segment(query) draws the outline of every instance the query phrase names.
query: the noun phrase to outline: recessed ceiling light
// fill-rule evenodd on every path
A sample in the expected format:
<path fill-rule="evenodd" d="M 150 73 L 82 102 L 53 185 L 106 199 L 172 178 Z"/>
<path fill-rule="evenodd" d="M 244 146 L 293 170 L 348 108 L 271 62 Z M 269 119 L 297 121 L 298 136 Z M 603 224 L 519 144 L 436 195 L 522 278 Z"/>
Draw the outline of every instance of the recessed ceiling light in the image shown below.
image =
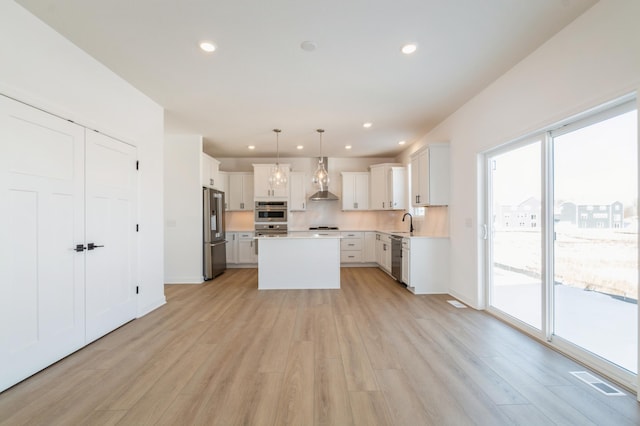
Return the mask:
<path fill-rule="evenodd" d="M 417 49 L 417 45 L 412 43 L 411 44 L 407 44 L 403 46 L 401 50 L 402 52 L 403 53 L 408 55 L 414 53 Z"/>
<path fill-rule="evenodd" d="M 353 147 L 351 145 L 347 145 L 346 144 L 345 149 L 349 150 Z"/>
<path fill-rule="evenodd" d="M 297 145 L 296 148 L 299 150 L 301 150 L 305 147 L 301 145 Z"/>
<path fill-rule="evenodd" d="M 370 122 L 365 122 L 363 125 L 364 128 L 368 128 L 372 127 L 372 123 Z"/>
<path fill-rule="evenodd" d="M 398 143 L 399 145 L 403 145 L 407 142 L 403 140 L 401 141 L 399 141 Z"/>
<path fill-rule="evenodd" d="M 202 41 L 199 46 L 202 50 L 208 53 L 214 52 L 216 50 L 216 46 L 212 43 L 207 41 Z"/>
<path fill-rule="evenodd" d="M 315 51 L 317 47 L 316 43 L 312 41 L 303 41 L 300 46 L 302 50 L 309 52 Z"/>
<path fill-rule="evenodd" d="M 248 148 L 250 150 L 254 150 L 255 148 L 255 146 L 253 145 L 249 145 Z"/>

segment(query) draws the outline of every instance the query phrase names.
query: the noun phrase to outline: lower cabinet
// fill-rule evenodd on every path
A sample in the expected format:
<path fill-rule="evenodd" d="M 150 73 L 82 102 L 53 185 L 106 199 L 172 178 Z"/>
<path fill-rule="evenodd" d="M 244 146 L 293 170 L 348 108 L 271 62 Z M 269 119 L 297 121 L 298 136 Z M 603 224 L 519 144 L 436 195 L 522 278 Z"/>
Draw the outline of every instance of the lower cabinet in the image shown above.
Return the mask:
<path fill-rule="evenodd" d="M 376 232 L 365 232 L 364 235 L 363 260 L 363 262 L 370 263 L 376 263 Z"/>
<path fill-rule="evenodd" d="M 363 258 L 362 252 L 363 246 L 363 232 L 341 232 L 342 238 L 340 242 L 341 250 L 341 263 L 363 263 Z"/>
<path fill-rule="evenodd" d="M 416 294 L 437 294 L 448 293 L 449 285 L 449 240 L 446 238 L 403 238 L 403 262 L 402 281 L 407 285 L 407 289 Z"/>
<path fill-rule="evenodd" d="M 227 245 L 226 250 L 226 258 L 227 264 L 234 264 L 238 263 L 238 233 L 234 232 L 226 232 Z"/>
<path fill-rule="evenodd" d="M 375 260 L 379 267 L 389 273 L 391 272 L 391 239 L 389 234 L 381 233 L 376 233 L 375 246 Z"/>
<path fill-rule="evenodd" d="M 258 260 L 256 249 L 257 240 L 254 239 L 254 232 L 239 232 L 238 235 L 238 263 L 243 264 L 257 264 Z"/>

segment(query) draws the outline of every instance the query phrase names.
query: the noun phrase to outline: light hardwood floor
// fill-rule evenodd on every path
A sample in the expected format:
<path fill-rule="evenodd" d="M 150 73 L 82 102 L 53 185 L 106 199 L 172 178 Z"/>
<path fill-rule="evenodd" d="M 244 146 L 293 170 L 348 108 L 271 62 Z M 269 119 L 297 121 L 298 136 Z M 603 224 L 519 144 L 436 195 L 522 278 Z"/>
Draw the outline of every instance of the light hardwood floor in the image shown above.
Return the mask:
<path fill-rule="evenodd" d="M 0 395 L 0 424 L 93 425 L 194 425 L 467 425 L 560 424 L 640 425 L 640 407 L 634 396 L 606 397 L 568 374 L 584 368 L 486 314 L 470 309 L 457 309 L 447 303 L 448 296 L 414 296 L 376 268 L 343 268 L 341 290 L 257 291 L 257 269 L 233 269 L 205 285 L 166 285 L 167 305 L 124 326 Z"/>

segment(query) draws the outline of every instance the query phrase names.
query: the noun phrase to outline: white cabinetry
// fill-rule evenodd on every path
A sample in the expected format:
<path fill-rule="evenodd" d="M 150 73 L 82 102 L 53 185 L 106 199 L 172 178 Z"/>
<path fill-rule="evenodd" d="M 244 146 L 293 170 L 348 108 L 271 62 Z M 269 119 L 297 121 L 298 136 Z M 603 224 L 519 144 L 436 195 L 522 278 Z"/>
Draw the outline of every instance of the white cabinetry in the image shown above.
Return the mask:
<path fill-rule="evenodd" d="M 369 184 L 370 174 L 366 172 L 342 172 L 342 210 L 369 210 Z"/>
<path fill-rule="evenodd" d="M 341 252 L 340 256 L 341 260 L 341 263 L 361 263 L 363 260 L 363 239 L 364 235 L 363 232 L 341 232 L 342 238 L 340 242 Z"/>
<path fill-rule="evenodd" d="M 446 238 L 412 238 L 403 238 L 403 265 L 402 280 L 407 285 L 407 289 L 416 294 L 438 294 L 447 293 L 449 288 L 449 240 Z"/>
<path fill-rule="evenodd" d="M 384 270 L 389 273 L 391 272 L 391 240 L 389 235 L 382 233 L 376 233 L 376 263 Z"/>
<path fill-rule="evenodd" d="M 229 206 L 229 199 L 228 201 L 229 193 L 229 187 L 228 172 L 220 171 L 218 173 L 218 177 L 219 189 L 225 193 L 225 203 L 224 207 L 225 211 L 228 210 Z"/>
<path fill-rule="evenodd" d="M 375 165 L 370 166 L 371 175 L 370 208 L 373 210 L 401 210 L 405 208 L 406 168 L 394 163 L 387 163 L 383 164 Z"/>
<path fill-rule="evenodd" d="M 363 262 L 372 263 L 376 262 L 376 232 L 365 232 L 364 237 L 363 260 Z"/>
<path fill-rule="evenodd" d="M 228 193 L 226 194 L 227 208 L 230 211 L 248 211 L 253 210 L 253 202 L 254 196 L 253 192 L 254 186 L 254 177 L 252 173 L 240 172 L 227 173 L 228 183 Z"/>
<path fill-rule="evenodd" d="M 272 198 L 288 200 L 289 196 L 289 184 L 285 185 L 279 188 L 272 188 L 269 184 L 269 178 L 275 164 L 254 164 L 254 199 L 274 199 Z M 280 164 L 280 166 L 287 176 L 287 180 L 289 178 L 290 170 L 290 164 Z"/>
<path fill-rule="evenodd" d="M 402 254 L 401 252 L 402 259 L 402 266 L 401 281 L 407 285 L 410 281 L 410 239 L 406 238 L 402 238 Z"/>
<path fill-rule="evenodd" d="M 226 232 L 227 247 L 226 248 L 226 260 L 228 264 L 234 264 L 238 263 L 238 233 L 234 232 Z"/>
<path fill-rule="evenodd" d="M 238 263 L 245 264 L 255 264 L 258 260 L 255 247 L 257 240 L 254 239 L 254 232 L 239 232 L 238 235 Z"/>
<path fill-rule="evenodd" d="M 435 206 L 448 205 L 449 201 L 449 149 L 449 144 L 433 144 L 415 153 L 411 157 L 411 202 L 413 206 Z"/>
<path fill-rule="evenodd" d="M 289 206 L 289 210 L 294 211 L 305 211 L 307 206 L 306 193 L 307 183 L 308 179 L 304 172 L 290 172 L 289 179 L 290 195 Z"/>
<path fill-rule="evenodd" d="M 203 153 L 201 155 L 201 180 L 202 186 L 216 189 L 224 191 L 224 188 L 219 181 L 219 166 L 220 162 L 207 154 Z"/>

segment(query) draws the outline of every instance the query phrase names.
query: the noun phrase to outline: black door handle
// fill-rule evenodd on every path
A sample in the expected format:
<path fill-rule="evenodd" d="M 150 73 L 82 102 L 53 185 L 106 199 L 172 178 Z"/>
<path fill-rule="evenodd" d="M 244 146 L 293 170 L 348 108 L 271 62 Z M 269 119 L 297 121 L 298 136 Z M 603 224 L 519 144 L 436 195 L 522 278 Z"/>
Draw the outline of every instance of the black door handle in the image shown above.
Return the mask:
<path fill-rule="evenodd" d="M 81 252 L 85 250 L 86 247 L 82 244 L 77 244 L 73 250 L 77 252 Z"/>
<path fill-rule="evenodd" d="M 93 243 L 89 243 L 87 247 L 87 250 L 94 250 L 92 249 L 97 248 L 104 247 L 104 245 L 96 245 Z"/>

